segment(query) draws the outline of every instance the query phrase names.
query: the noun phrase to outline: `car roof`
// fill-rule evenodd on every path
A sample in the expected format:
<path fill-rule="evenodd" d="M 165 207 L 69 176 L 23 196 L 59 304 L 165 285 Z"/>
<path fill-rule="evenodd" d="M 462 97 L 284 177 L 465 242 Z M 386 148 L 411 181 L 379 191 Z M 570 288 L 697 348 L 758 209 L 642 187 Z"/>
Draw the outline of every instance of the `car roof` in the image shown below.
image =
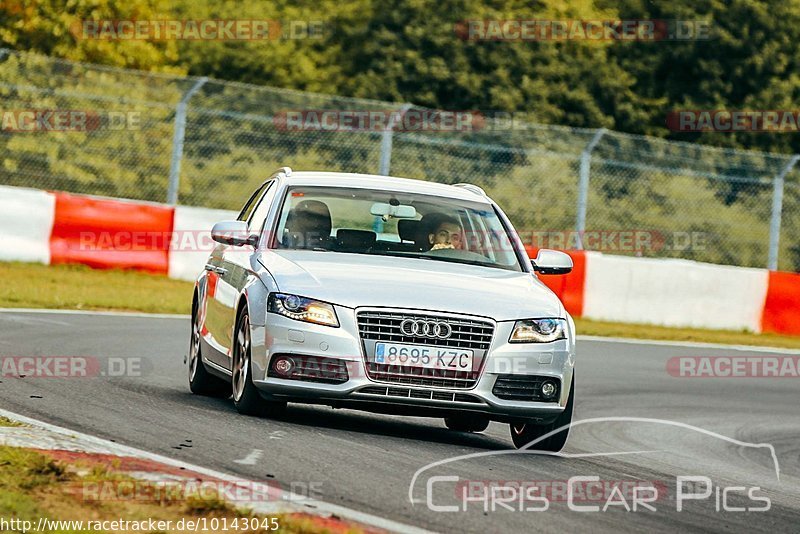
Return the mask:
<path fill-rule="evenodd" d="M 366 174 L 314 171 L 293 171 L 290 175 L 283 178 L 284 183 L 290 186 L 332 186 L 386 190 L 409 193 L 417 193 L 450 198 L 488 203 L 492 202 L 489 198 L 467 188 L 415 179 Z"/>

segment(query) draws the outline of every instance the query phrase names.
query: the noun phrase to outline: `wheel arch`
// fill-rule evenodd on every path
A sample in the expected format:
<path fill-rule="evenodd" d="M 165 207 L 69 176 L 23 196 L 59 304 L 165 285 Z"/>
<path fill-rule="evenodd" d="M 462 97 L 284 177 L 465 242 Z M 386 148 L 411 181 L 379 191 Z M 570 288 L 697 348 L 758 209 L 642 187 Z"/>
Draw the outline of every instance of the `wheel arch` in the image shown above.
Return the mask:
<path fill-rule="evenodd" d="M 252 278 L 237 298 L 234 332 L 234 337 L 239 326 L 239 318 L 245 309 L 248 313 L 250 324 L 251 350 L 251 372 L 253 377 L 258 380 L 263 379 L 266 375 L 267 362 L 266 329 L 266 314 L 268 290 L 256 277 Z"/>
<path fill-rule="evenodd" d="M 192 300 L 191 307 L 192 320 L 194 320 L 194 316 L 196 312 L 199 307 L 199 288 L 196 284 L 193 290 Z"/>
<path fill-rule="evenodd" d="M 236 307 L 236 313 L 237 319 L 243 308 L 247 310 L 250 317 L 251 325 L 258 326 L 264 326 L 266 323 L 266 310 L 269 291 L 257 276 L 251 276 L 238 297 Z"/>
<path fill-rule="evenodd" d="M 249 313 L 249 306 L 247 297 L 245 292 L 242 292 L 239 297 L 236 308 L 236 317 L 238 318 L 244 309 L 247 309 Z"/>

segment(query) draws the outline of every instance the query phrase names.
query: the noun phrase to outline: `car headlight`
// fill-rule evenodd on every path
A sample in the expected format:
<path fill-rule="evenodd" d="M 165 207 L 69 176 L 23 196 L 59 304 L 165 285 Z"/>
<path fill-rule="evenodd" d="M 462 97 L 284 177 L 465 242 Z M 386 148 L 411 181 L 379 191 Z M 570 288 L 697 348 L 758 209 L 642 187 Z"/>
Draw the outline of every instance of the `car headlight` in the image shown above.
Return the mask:
<path fill-rule="evenodd" d="M 268 300 L 268 311 L 282 315 L 295 320 L 335 327 L 339 327 L 339 323 L 334 309 L 331 304 L 295 295 L 276 293 L 270 293 Z"/>
<path fill-rule="evenodd" d="M 555 318 L 546 318 L 542 319 L 532 319 L 516 321 L 511 335 L 509 339 L 509 343 L 544 343 L 566 338 L 566 320 Z"/>

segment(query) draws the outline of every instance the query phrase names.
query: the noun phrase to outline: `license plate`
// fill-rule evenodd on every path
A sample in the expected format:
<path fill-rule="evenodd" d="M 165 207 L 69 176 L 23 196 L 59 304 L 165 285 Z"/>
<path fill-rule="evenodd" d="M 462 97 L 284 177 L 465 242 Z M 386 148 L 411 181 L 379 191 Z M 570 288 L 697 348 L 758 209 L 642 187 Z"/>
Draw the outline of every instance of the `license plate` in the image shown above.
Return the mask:
<path fill-rule="evenodd" d="M 465 349 L 408 344 L 377 342 L 375 346 L 375 362 L 380 364 L 406 366 L 459 371 L 472 371 L 474 351 L 469 349 Z"/>

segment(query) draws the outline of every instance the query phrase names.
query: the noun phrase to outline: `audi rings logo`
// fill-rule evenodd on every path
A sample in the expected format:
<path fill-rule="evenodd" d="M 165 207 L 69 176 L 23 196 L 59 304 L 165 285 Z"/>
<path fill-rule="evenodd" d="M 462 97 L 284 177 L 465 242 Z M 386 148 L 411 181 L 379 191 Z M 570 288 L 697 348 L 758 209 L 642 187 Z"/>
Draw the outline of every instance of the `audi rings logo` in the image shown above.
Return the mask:
<path fill-rule="evenodd" d="M 400 323 L 400 329 L 402 333 L 409 336 L 445 339 L 450 337 L 452 333 L 452 328 L 448 323 L 439 321 L 421 320 L 406 319 Z"/>

